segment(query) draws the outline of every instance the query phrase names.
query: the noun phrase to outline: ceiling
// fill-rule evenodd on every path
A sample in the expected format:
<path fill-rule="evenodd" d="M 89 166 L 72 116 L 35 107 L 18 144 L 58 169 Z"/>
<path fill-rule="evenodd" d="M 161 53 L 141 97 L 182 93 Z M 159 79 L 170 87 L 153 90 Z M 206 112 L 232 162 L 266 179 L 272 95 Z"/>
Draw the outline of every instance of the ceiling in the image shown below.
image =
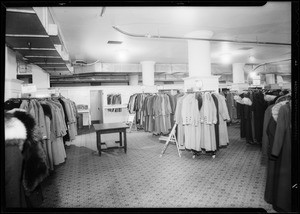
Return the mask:
<path fill-rule="evenodd" d="M 274 62 L 268 69 L 264 69 L 263 72 L 286 74 L 291 74 L 291 45 L 262 45 L 258 43 L 284 43 L 291 44 L 292 21 L 291 12 L 291 2 L 269 2 L 263 6 L 225 7 L 202 7 L 198 6 L 188 7 L 114 7 L 110 6 L 102 7 L 48 7 L 52 19 L 59 29 L 59 36 L 51 36 L 47 38 L 32 37 L 34 38 L 7 36 L 7 34 L 34 34 L 33 31 L 38 31 L 39 35 L 47 34 L 40 26 L 32 27 L 38 19 L 38 9 L 34 8 L 24 8 L 28 11 L 22 15 L 12 11 L 6 15 L 6 43 L 16 48 L 23 56 L 34 55 L 30 60 L 39 65 L 53 76 L 63 74 L 59 80 L 59 77 L 52 78 L 51 82 L 68 79 L 73 82 L 81 82 L 77 74 L 63 78 L 64 74 L 70 74 L 68 63 L 74 63 L 77 59 L 91 64 L 95 62 L 108 63 L 138 64 L 142 61 L 152 60 L 159 64 L 188 64 L 188 43 L 186 39 L 172 39 L 152 38 L 156 36 L 165 37 L 177 37 L 184 38 L 189 32 L 207 30 L 213 32 L 212 40 L 219 40 L 249 41 L 253 43 L 229 42 L 221 42 L 211 41 L 211 61 L 213 74 L 227 74 L 231 72 L 231 63 L 238 63 L 256 64 Z M 60 56 L 53 44 L 57 44 L 57 41 L 61 42 L 69 55 L 70 60 Z M 107 72 L 99 75 L 106 76 L 103 81 L 108 81 L 107 77 L 114 73 L 120 75 L 120 81 L 128 81 L 128 73 Z M 91 67 L 81 68 L 74 64 L 72 65 L 86 72 L 87 82 L 96 75 Z M 31 49 L 35 43 L 38 47 L 52 48 L 43 52 Z M 129 34 L 142 35 L 141 39 L 119 32 L 114 27 Z M 230 61 L 226 64 L 222 61 L 225 54 L 230 54 Z M 45 55 L 46 53 L 52 57 L 45 59 L 39 58 L 35 55 Z M 108 44 L 108 41 L 119 41 L 123 44 Z M 124 53 L 126 59 L 120 59 L 120 50 Z M 29 43 L 33 45 L 29 51 L 27 47 Z M 20 50 L 25 46 L 27 50 Z M 251 61 L 250 56 L 254 57 Z"/>
<path fill-rule="evenodd" d="M 64 42 L 72 60 L 82 59 L 89 63 L 98 60 L 102 62 L 111 63 L 119 62 L 118 55 L 118 50 L 126 50 L 127 63 L 139 63 L 145 60 L 151 60 L 157 63 L 188 63 L 188 46 L 186 40 L 135 38 L 122 34 L 112 27 L 116 26 L 123 31 L 133 34 L 169 36 L 174 37 L 183 37 L 189 32 L 201 30 L 208 30 L 213 32 L 212 39 L 242 40 L 263 42 L 286 43 L 291 43 L 291 2 L 269 2 L 265 5 L 260 7 L 146 7 L 104 7 L 79 7 L 51 7 L 50 10 L 54 19 L 59 26 Z M 256 57 L 252 63 L 261 63 L 291 58 L 291 46 L 281 45 L 263 45 L 216 42 L 211 42 L 211 57 L 212 63 L 221 63 L 222 54 L 230 53 L 232 57 L 231 63 L 242 62 L 249 62 L 249 55 Z M 106 43 L 109 41 L 122 41 L 122 45 Z"/>

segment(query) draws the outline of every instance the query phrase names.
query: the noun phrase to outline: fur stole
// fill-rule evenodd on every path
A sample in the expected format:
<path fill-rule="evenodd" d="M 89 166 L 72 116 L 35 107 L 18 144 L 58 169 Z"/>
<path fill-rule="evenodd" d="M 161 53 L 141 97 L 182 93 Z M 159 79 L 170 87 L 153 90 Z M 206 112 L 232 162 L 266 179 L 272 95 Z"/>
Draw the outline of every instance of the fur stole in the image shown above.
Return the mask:
<path fill-rule="evenodd" d="M 25 112 L 19 111 L 15 111 L 12 113 L 5 113 L 5 145 L 8 146 L 18 145 L 22 153 L 24 159 L 23 168 L 23 186 L 27 193 L 29 193 L 34 190 L 37 186 L 44 178 L 48 176 L 48 165 L 46 160 L 46 154 L 42 146 L 42 137 L 37 128 L 33 117 L 29 114 Z"/>

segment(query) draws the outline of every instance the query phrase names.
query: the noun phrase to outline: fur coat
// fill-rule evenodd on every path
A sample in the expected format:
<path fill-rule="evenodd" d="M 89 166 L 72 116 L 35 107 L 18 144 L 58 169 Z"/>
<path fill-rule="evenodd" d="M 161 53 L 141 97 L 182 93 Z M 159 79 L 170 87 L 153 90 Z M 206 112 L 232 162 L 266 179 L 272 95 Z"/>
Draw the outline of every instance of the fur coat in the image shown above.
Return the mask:
<path fill-rule="evenodd" d="M 16 194 L 14 188 L 19 185 L 15 184 L 19 182 L 28 197 L 32 191 L 42 182 L 44 178 L 48 176 L 48 166 L 46 160 L 46 154 L 42 146 L 42 138 L 36 127 L 34 119 L 32 116 L 25 112 L 16 110 L 5 113 L 5 179 L 6 203 L 9 204 L 14 203 L 9 200 L 13 199 L 10 194 Z M 17 174 L 20 174 L 19 178 L 15 179 Z M 17 192 L 23 193 L 18 188 Z M 23 196 L 17 196 L 21 198 Z"/>

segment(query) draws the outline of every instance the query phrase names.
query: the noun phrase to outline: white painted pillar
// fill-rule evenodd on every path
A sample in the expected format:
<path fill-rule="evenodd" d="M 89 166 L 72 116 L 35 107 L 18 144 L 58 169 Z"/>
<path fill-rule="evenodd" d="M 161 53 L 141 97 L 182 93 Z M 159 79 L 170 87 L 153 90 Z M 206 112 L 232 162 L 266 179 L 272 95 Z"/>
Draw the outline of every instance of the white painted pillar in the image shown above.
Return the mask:
<path fill-rule="evenodd" d="M 208 41 L 194 40 L 188 40 L 188 55 L 189 73 L 189 77 L 202 76 L 211 76 L 211 65 L 210 46 L 210 42 Z M 214 32 L 208 31 L 195 31 L 185 35 L 185 37 L 190 38 L 201 38 L 208 39 L 212 37 L 213 33 Z"/>
<path fill-rule="evenodd" d="M 132 74 L 134 75 L 129 75 L 129 85 L 138 85 L 139 78 L 138 74 Z"/>
<path fill-rule="evenodd" d="M 233 63 L 232 65 L 233 79 L 233 83 L 245 83 L 244 67 L 245 63 Z"/>
<path fill-rule="evenodd" d="M 154 86 L 154 77 L 155 67 L 154 69 L 155 62 L 153 61 L 143 61 L 141 62 L 142 68 L 142 77 L 143 85 L 146 86 Z"/>
<path fill-rule="evenodd" d="M 267 85 L 271 84 L 275 84 L 276 80 L 275 82 L 275 74 L 267 74 L 265 75 L 266 79 L 266 83 Z"/>
<path fill-rule="evenodd" d="M 188 40 L 188 55 L 189 77 L 184 79 L 184 86 L 185 90 L 213 90 L 217 92 L 219 84 L 218 79 L 221 76 L 215 76 L 211 74 L 211 62 L 210 43 L 209 41 L 195 40 Z M 184 36 L 187 38 L 198 38 L 207 39 L 212 38 L 213 32 L 209 31 L 203 31 L 196 31 L 189 33 Z"/>

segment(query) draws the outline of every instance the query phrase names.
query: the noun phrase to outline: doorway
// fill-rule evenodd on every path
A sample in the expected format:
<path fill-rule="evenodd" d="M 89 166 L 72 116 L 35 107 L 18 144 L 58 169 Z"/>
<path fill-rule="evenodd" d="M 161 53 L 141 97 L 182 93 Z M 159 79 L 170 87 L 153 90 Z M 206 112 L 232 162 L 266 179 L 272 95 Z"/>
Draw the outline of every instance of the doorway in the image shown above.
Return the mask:
<path fill-rule="evenodd" d="M 90 93 L 90 102 L 91 120 L 92 124 L 99 123 L 103 123 L 103 103 L 102 94 L 103 96 L 102 90 L 91 90 Z"/>

